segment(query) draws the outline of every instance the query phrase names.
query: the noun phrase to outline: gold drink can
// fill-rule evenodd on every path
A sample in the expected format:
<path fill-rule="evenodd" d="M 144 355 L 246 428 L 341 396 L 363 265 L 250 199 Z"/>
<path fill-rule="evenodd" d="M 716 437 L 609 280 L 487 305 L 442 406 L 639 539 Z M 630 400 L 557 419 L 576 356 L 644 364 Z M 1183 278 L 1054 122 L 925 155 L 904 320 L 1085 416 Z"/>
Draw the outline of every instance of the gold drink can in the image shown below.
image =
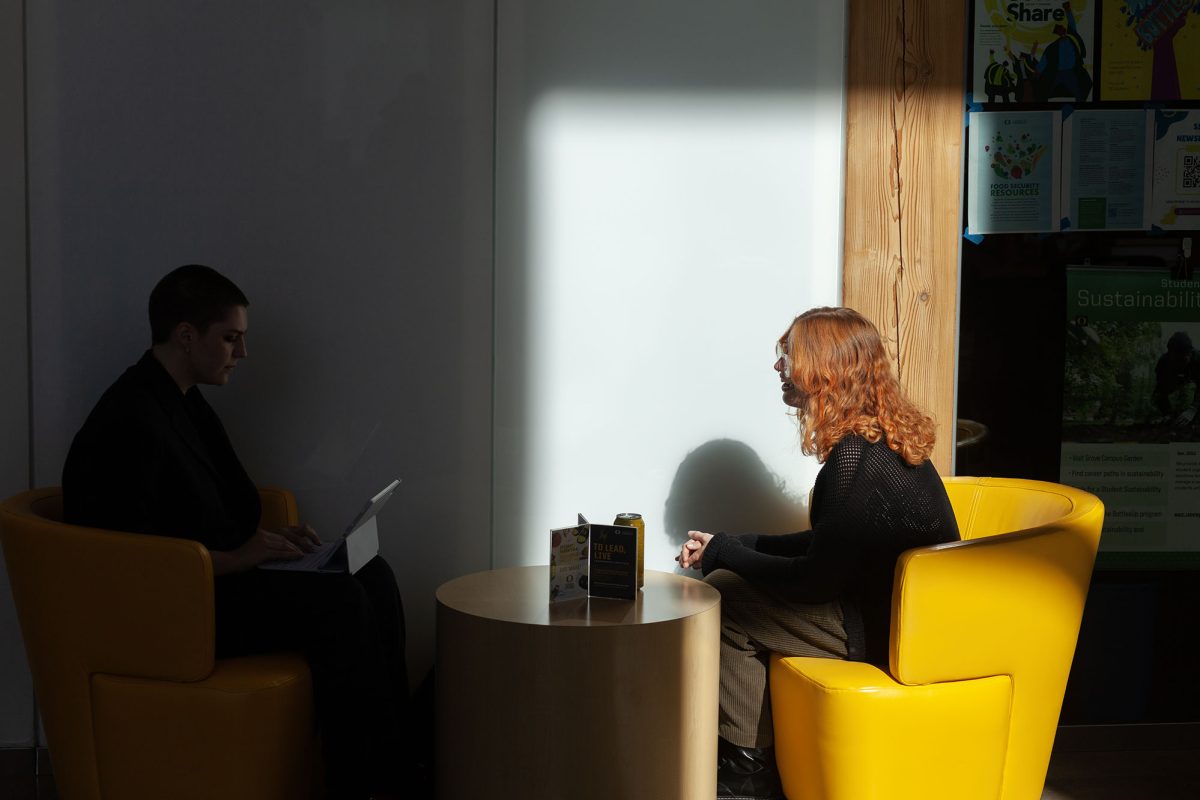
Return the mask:
<path fill-rule="evenodd" d="M 641 514 L 633 513 L 620 513 L 615 519 L 613 525 L 634 527 L 637 531 L 637 548 L 636 563 L 637 585 L 640 588 L 644 586 L 644 546 L 645 538 L 644 521 Z"/>

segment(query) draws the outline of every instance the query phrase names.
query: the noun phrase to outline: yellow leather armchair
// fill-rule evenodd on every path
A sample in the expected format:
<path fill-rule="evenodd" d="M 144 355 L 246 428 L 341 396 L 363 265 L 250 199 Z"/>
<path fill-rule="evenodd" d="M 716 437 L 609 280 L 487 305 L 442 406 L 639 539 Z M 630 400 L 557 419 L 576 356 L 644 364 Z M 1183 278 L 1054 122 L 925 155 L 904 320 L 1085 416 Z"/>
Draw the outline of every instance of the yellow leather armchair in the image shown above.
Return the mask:
<path fill-rule="evenodd" d="M 225 659 L 214 658 L 214 612 L 212 564 L 208 550 L 195 541 L 84 528 L 63 523 L 61 490 L 57 487 L 21 493 L 0 504 L 0 535 L 60 797 L 65 800 L 220 799 L 270 800 L 313 797 L 319 771 L 310 671 L 300 655 L 281 654 Z M 283 489 L 262 489 L 264 526 L 294 524 L 298 518 L 293 497 Z"/>
<path fill-rule="evenodd" d="M 1092 494 L 1070 487 L 1038 481 L 990 478 L 949 478 L 944 480 L 964 541 L 909 550 L 896 563 L 888 669 L 830 659 L 772 657 L 770 682 L 779 770 L 788 800 L 1038 800 L 1041 795 L 1103 522 L 1103 504 Z"/>

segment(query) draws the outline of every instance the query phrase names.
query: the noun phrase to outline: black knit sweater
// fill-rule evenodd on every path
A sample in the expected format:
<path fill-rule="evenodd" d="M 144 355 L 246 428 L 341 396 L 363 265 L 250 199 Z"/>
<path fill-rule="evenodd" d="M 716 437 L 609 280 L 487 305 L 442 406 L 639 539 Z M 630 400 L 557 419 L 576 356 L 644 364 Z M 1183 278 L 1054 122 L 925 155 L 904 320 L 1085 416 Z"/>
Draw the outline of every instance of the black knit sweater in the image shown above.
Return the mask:
<path fill-rule="evenodd" d="M 957 524 L 942 481 L 930 461 L 911 467 L 882 441 L 873 444 L 852 433 L 836 443 L 816 479 L 810 512 L 812 530 L 786 535 L 745 535 L 715 534 L 707 546 L 701 565 L 705 575 L 716 569 L 727 568 L 785 602 L 806 603 L 841 602 L 845 616 L 850 659 L 887 665 L 893 573 L 898 556 L 907 549 L 960 539 Z"/>

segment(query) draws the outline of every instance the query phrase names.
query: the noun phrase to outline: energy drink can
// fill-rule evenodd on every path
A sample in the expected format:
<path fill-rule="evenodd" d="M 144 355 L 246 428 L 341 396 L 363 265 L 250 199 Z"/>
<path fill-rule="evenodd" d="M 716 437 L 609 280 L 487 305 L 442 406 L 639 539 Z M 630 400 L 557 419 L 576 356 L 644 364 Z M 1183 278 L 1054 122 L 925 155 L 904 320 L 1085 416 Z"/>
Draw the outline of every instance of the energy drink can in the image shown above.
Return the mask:
<path fill-rule="evenodd" d="M 644 544 L 645 540 L 644 521 L 641 514 L 633 513 L 621 513 L 615 519 L 613 525 L 636 527 L 637 533 L 637 552 L 636 561 L 637 587 L 641 589 L 644 585 Z"/>

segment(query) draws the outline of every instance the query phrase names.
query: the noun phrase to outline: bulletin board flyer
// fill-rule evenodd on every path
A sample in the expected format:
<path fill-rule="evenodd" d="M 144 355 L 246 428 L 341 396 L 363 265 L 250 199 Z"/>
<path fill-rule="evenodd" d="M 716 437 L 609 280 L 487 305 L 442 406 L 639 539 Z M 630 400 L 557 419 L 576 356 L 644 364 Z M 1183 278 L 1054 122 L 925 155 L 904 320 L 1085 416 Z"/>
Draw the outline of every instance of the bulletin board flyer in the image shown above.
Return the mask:
<path fill-rule="evenodd" d="M 1076 229 L 1145 229 L 1149 227 L 1148 215 L 1151 192 L 1152 156 L 1152 111 L 1140 110 L 1078 110 L 1066 115 L 1063 124 L 1063 178 L 1062 187 L 1064 226 Z"/>
<path fill-rule="evenodd" d="M 1200 281 L 1173 280 L 1166 272 L 1072 266 L 1068 271 L 1060 481 L 1092 492 L 1104 502 L 1106 508 L 1101 550 L 1131 553 L 1200 553 L 1200 385 Z"/>
<path fill-rule="evenodd" d="M 972 88 L 973 100 L 978 103 L 1033 102 L 1082 102 L 1092 100 L 1095 20 L 1095 0 L 1018 0 L 975 0 L 973 41 Z"/>
<path fill-rule="evenodd" d="M 1153 193 L 1151 219 L 1152 225 L 1169 230 L 1200 230 L 1200 110 L 1155 110 Z"/>
<path fill-rule="evenodd" d="M 1102 101 L 1172 101 L 1200 99 L 1200 3 L 1195 0 L 1103 0 L 1101 42 L 1102 52 L 1099 94 Z"/>
<path fill-rule="evenodd" d="M 974 234 L 1058 231 L 1060 227 L 1059 210 L 1059 178 L 1061 115 L 1059 111 L 1032 111 L 1028 112 L 972 112 L 969 117 L 968 184 L 968 232 Z"/>

